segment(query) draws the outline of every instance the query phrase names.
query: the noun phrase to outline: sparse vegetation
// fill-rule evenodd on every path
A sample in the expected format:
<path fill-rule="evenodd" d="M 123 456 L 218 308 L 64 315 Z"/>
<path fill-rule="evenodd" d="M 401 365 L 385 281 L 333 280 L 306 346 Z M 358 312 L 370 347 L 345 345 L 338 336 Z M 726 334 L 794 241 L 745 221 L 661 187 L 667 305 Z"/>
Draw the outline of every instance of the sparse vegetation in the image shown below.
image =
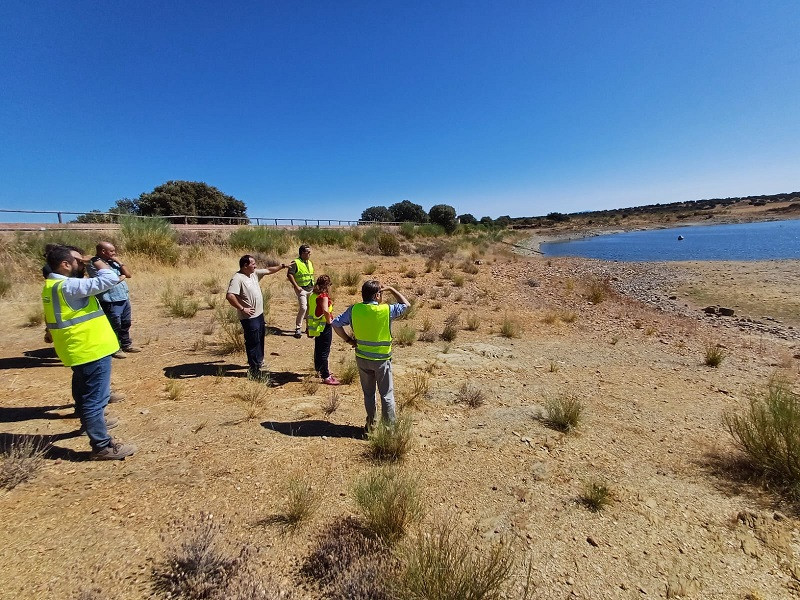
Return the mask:
<path fill-rule="evenodd" d="M 37 307 L 34 309 L 32 309 L 28 312 L 26 322 L 27 326 L 32 327 L 36 327 L 41 325 L 44 321 L 44 316 L 42 312 L 41 307 Z"/>
<path fill-rule="evenodd" d="M 405 385 L 399 390 L 399 406 L 402 411 L 409 408 L 419 410 L 424 406 L 425 402 L 430 396 L 430 374 L 422 371 L 412 372 Z"/>
<path fill-rule="evenodd" d="M 369 262 L 371 263 L 368 263 L 364 266 L 363 271 L 365 275 L 371 275 L 375 273 L 377 269 L 377 265 L 373 262 Z"/>
<path fill-rule="evenodd" d="M 320 384 L 319 379 L 315 374 L 308 374 L 303 377 L 302 383 L 302 387 L 304 394 L 310 396 L 315 395 L 318 389 Z"/>
<path fill-rule="evenodd" d="M 3 270 L 0 270 L 0 297 L 5 297 L 10 291 L 12 287 L 12 283 L 11 278 L 9 274 Z"/>
<path fill-rule="evenodd" d="M 794 498 L 800 498 L 800 396 L 791 390 L 788 380 L 776 377 L 770 381 L 765 393 L 751 395 L 748 408 L 743 411 L 728 411 L 724 416 L 725 426 L 737 445 L 747 456 L 749 461 L 768 479 L 787 489 Z"/>
<path fill-rule="evenodd" d="M 394 335 L 394 342 L 400 346 L 412 346 L 417 336 L 415 329 L 407 324 L 403 324 Z"/>
<path fill-rule="evenodd" d="M 338 377 L 341 384 L 349 385 L 358 379 L 359 375 L 358 367 L 354 359 L 351 357 L 343 366 Z"/>
<path fill-rule="evenodd" d="M 610 296 L 613 290 L 608 279 L 600 280 L 595 279 L 591 281 L 587 287 L 586 296 L 587 300 L 593 304 L 599 304 L 606 300 Z"/>
<path fill-rule="evenodd" d="M 120 233 L 124 243 L 126 252 L 143 254 L 149 258 L 170 265 L 176 265 L 181 254 L 177 243 L 177 234 L 167 220 L 159 218 L 139 218 L 132 216 L 122 216 L 120 220 Z M 82 246 L 89 249 L 93 244 Z"/>
<path fill-rule="evenodd" d="M 575 396 L 570 394 L 562 394 L 554 398 L 548 400 L 545 405 L 547 413 L 546 422 L 554 428 L 560 431 L 568 432 L 576 428 L 581 421 L 584 409 L 583 403 Z"/>
<path fill-rule="evenodd" d="M 456 339 L 460 322 L 459 315 L 456 313 L 452 313 L 445 319 L 444 326 L 441 337 L 444 341 L 451 342 Z"/>
<path fill-rule="evenodd" d="M 509 338 L 515 338 L 519 336 L 519 326 L 517 322 L 513 320 L 507 315 L 505 315 L 501 324 L 500 329 L 500 333 L 502 337 Z"/>
<path fill-rule="evenodd" d="M 354 498 L 364 519 L 366 528 L 387 543 L 393 543 L 403 536 L 411 525 L 419 520 L 423 514 L 423 507 L 420 497 L 418 480 L 396 467 L 380 467 L 371 470 L 358 480 L 353 491 Z"/>
<path fill-rule="evenodd" d="M 169 379 L 165 384 L 165 391 L 168 399 L 175 401 L 180 399 L 183 394 L 183 386 L 181 382 L 177 380 L 173 379 Z"/>
<path fill-rule="evenodd" d="M 397 418 L 395 423 L 391 424 L 381 420 L 368 435 L 369 450 L 372 457 L 378 460 L 388 460 L 393 461 L 402 459 L 408 452 L 412 444 L 412 422 L 410 418 L 404 415 Z"/>
<path fill-rule="evenodd" d="M 315 513 L 319 507 L 322 500 L 321 495 L 313 487 L 309 482 L 302 479 L 293 478 L 288 481 L 285 510 L 282 515 L 282 523 L 287 527 L 291 529 L 296 529 L 302 524 L 308 521 Z"/>
<path fill-rule="evenodd" d="M 239 251 L 248 252 L 258 252 L 263 254 L 280 256 L 286 254 L 293 242 L 291 235 L 287 231 L 260 227 L 262 228 L 244 227 L 236 230 L 230 235 L 228 242 L 231 248 Z"/>
<path fill-rule="evenodd" d="M 0 489 L 12 489 L 18 485 L 33 478 L 43 465 L 46 448 L 42 443 L 36 441 L 35 436 L 13 436 L 7 448 L 5 448 L 0 456 Z"/>
<path fill-rule="evenodd" d="M 162 292 L 161 297 L 162 302 L 167 309 L 170 315 L 181 318 L 191 318 L 195 316 L 201 306 L 197 300 L 187 298 L 183 295 L 174 292 L 171 286 L 168 285 L 166 289 Z"/>
<path fill-rule="evenodd" d="M 323 413 L 327 418 L 337 411 L 341 403 L 341 397 L 337 389 L 332 389 L 322 402 L 322 409 Z"/>
<path fill-rule="evenodd" d="M 469 331 L 476 331 L 480 328 L 481 322 L 480 316 L 473 312 L 469 312 L 466 318 L 466 329 Z"/>

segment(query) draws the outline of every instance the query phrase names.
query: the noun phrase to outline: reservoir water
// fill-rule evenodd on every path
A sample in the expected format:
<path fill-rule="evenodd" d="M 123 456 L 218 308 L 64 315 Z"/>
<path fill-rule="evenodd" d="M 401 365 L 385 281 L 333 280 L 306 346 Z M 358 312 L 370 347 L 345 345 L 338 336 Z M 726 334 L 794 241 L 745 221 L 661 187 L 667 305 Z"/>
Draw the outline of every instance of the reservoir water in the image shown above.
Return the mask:
<path fill-rule="evenodd" d="M 654 230 L 635 231 L 547 243 L 542 244 L 540 248 L 544 256 L 575 256 L 622 261 L 677 261 L 700 260 L 732 260 L 736 261 L 782 259 L 800 259 L 800 219 L 742 224 L 693 226 Z"/>

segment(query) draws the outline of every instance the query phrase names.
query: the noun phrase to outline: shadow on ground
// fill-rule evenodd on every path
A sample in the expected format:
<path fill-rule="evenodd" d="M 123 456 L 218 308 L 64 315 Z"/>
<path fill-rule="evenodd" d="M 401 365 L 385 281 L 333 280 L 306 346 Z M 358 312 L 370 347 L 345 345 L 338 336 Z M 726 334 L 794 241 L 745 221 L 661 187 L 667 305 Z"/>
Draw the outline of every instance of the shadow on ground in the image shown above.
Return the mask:
<path fill-rule="evenodd" d="M 248 370 L 246 366 L 230 364 L 220 360 L 194 363 L 187 363 L 163 368 L 164 376 L 170 379 L 188 379 L 202 377 L 228 377 L 247 378 Z M 264 382 L 271 386 L 281 386 L 289 383 L 302 381 L 303 375 L 298 373 L 286 371 L 284 372 L 263 372 Z"/>
<path fill-rule="evenodd" d="M 78 437 L 82 434 L 80 428 L 71 432 L 60 434 L 49 435 L 0 433 L 0 452 L 8 452 L 12 446 L 22 446 L 28 444 L 35 448 L 43 449 L 43 454 L 45 458 L 54 460 L 58 459 L 75 462 L 80 461 L 89 460 L 91 455 L 90 451 L 78 452 L 70 449 L 57 446 L 53 444 L 60 440 Z"/>
<path fill-rule="evenodd" d="M 46 347 L 39 349 L 25 351 L 21 357 L 14 357 L 0 358 L 0 370 L 9 369 L 19 369 L 58 366 L 63 366 L 52 347 Z"/>
<path fill-rule="evenodd" d="M 264 428 L 289 436 L 300 437 L 319 437 L 324 436 L 342 438 L 363 439 L 364 435 L 364 428 L 350 425 L 340 425 L 320 420 L 301 420 L 303 421 L 284 422 L 266 421 L 261 424 Z"/>
<path fill-rule="evenodd" d="M 67 414 L 61 414 L 50 411 L 64 410 L 73 408 L 73 404 L 65 404 L 63 405 L 56 405 L 32 407 L 0 407 L 0 423 L 4 423 L 17 422 L 40 419 L 46 419 L 50 420 L 70 418 L 76 418 L 74 412 Z"/>

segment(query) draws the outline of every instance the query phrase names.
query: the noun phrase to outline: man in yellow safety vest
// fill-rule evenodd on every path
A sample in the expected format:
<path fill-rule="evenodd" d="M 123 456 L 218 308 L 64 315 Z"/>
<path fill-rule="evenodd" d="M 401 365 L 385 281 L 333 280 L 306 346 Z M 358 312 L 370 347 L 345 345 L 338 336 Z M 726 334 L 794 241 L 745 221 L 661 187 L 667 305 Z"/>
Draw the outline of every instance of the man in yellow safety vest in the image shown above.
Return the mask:
<path fill-rule="evenodd" d="M 287 278 L 292 285 L 298 299 L 298 310 L 296 318 L 296 325 L 294 337 L 298 339 L 302 337 L 302 332 L 301 327 L 307 313 L 308 303 L 308 297 L 312 292 L 314 284 L 314 269 L 313 264 L 310 259 L 311 249 L 309 245 L 304 244 L 299 247 L 299 257 L 293 260 L 289 265 L 287 272 Z"/>
<path fill-rule="evenodd" d="M 114 441 L 109 434 L 104 412 L 110 397 L 111 355 L 120 349 L 117 337 L 95 296 L 118 284 L 121 278 L 102 260 L 95 261 L 98 271 L 96 277 L 84 278 L 85 264 L 90 260 L 77 251 L 63 246 L 55 246 L 46 257 L 51 271 L 42 290 L 42 299 L 46 324 L 51 334 L 56 353 L 64 365 L 72 368 L 72 394 L 82 427 L 89 437 L 93 460 L 120 460 L 136 452 L 136 446 Z"/>
<path fill-rule="evenodd" d="M 382 420 L 390 424 L 395 422 L 395 406 L 391 362 L 392 346 L 391 321 L 401 315 L 409 306 L 408 300 L 392 286 L 381 286 L 377 280 L 369 280 L 362 285 L 362 303 L 354 304 L 333 320 L 332 326 L 337 335 L 352 346 L 354 346 L 367 416 L 365 429 L 368 433 L 376 425 L 376 385 L 381 399 Z M 391 292 L 399 301 L 395 304 L 381 304 L 383 290 Z M 345 331 L 344 327 L 349 325 L 352 330 L 352 336 Z"/>

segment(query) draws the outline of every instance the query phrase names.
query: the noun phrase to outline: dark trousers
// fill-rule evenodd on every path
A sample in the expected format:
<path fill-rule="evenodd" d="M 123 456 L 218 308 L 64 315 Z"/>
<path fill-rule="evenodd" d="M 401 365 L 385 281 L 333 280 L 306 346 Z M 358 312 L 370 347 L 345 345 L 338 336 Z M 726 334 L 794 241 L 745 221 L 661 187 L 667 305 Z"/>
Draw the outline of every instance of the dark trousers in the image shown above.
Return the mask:
<path fill-rule="evenodd" d="M 88 363 L 72 367 L 72 395 L 81 424 L 85 429 L 90 441 L 90 445 L 94 451 L 98 451 L 111 444 L 111 437 L 108 433 L 105 421 L 104 411 L 110 397 L 111 365 L 111 355 Z"/>
<path fill-rule="evenodd" d="M 244 339 L 249 369 L 251 373 L 257 375 L 263 363 L 264 357 L 264 344 L 266 328 L 263 314 L 253 318 L 241 320 L 244 333 Z"/>
<path fill-rule="evenodd" d="M 131 325 L 132 318 L 131 305 L 129 300 L 122 300 L 124 301 L 106 302 L 100 301 L 101 306 L 109 321 L 118 339 L 121 348 L 124 350 L 132 345 L 132 343 L 129 332 Z"/>
<path fill-rule="evenodd" d="M 330 324 L 327 324 L 321 334 L 315 338 L 314 357 L 314 367 L 323 379 L 327 379 L 330 375 L 328 363 L 332 339 L 332 328 Z"/>

